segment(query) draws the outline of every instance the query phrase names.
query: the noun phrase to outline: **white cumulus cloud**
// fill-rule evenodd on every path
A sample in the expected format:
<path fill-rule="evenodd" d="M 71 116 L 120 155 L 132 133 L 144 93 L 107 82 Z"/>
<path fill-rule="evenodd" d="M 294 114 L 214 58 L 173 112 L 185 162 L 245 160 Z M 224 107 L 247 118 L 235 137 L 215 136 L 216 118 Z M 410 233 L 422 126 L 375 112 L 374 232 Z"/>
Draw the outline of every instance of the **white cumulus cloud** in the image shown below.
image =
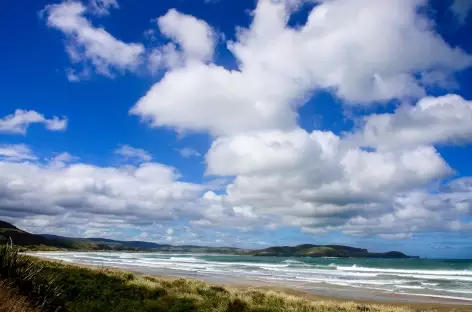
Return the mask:
<path fill-rule="evenodd" d="M 149 152 L 126 145 L 120 146 L 114 153 L 138 162 L 121 166 L 104 167 L 83 163 L 64 154 L 48 161 L 40 160 L 25 146 L 4 146 L 0 149 L 0 195 L 0 213 L 13 218 L 24 218 L 25 224 L 57 226 L 55 219 L 72 224 L 82 224 L 92 216 L 88 234 L 113 235 L 115 228 L 146 225 L 146 236 L 177 242 L 180 230 L 163 224 L 158 234 L 150 232 L 151 225 L 169 220 L 184 219 L 195 228 L 218 227 L 249 231 L 255 228 L 274 229 L 287 226 L 296 227 L 307 233 L 341 232 L 360 237 L 371 235 L 385 239 L 413 239 L 418 232 L 471 232 L 471 179 L 464 177 L 445 183 L 455 172 L 436 150 L 437 145 L 471 143 L 472 103 L 458 95 L 426 96 L 431 87 L 446 89 L 458 86 L 453 76 L 472 65 L 472 55 L 445 41 L 437 32 L 433 21 L 425 12 L 426 0 L 396 0 L 382 1 L 360 0 L 325 0 L 311 6 L 305 24 L 289 27 L 289 19 L 306 0 L 259 0 L 247 28 L 237 27 L 233 41 L 224 42 L 237 63 L 237 69 L 228 69 L 217 62 L 215 54 L 219 38 L 216 30 L 205 21 L 172 9 L 156 20 L 159 31 L 165 41 L 146 52 L 142 44 L 122 42 L 102 28 L 94 27 L 86 15 L 94 12 L 78 2 L 65 2 L 45 8 L 48 25 L 62 31 L 67 37 L 67 51 L 72 61 L 86 65 L 85 72 L 69 70 L 70 80 L 78 80 L 92 69 L 110 77 L 116 72 L 133 71 L 140 65 L 146 65 L 151 73 L 165 73 L 129 111 L 152 127 L 169 127 L 180 133 L 193 131 L 210 134 L 213 141 L 205 156 L 207 184 L 186 183 L 175 169 L 152 161 Z M 329 91 L 347 107 L 402 102 L 393 112 L 367 114 L 353 129 L 341 134 L 318 130 L 308 131 L 300 127 L 298 111 L 317 91 Z M 200 156 L 199 152 L 186 148 L 178 150 L 183 157 Z M 109 12 L 116 1 L 94 0 Z M 54 128 L 54 117 L 48 127 Z"/>
<path fill-rule="evenodd" d="M 400 106 L 394 113 L 378 114 L 373 114 L 366 117 L 361 131 L 353 136 L 363 145 L 385 149 L 396 149 L 404 147 L 414 147 L 419 145 L 440 144 L 462 144 L 472 142 L 472 101 L 467 101 L 458 95 L 452 94 L 436 97 L 426 97 L 421 99 L 414 105 L 406 105 Z"/>
<path fill-rule="evenodd" d="M 121 156 L 126 160 L 137 160 L 143 162 L 148 162 L 152 160 L 152 155 L 148 152 L 143 149 L 135 148 L 128 145 L 122 145 L 115 149 L 114 153 Z"/>
<path fill-rule="evenodd" d="M 0 147 L 0 160 L 8 161 L 12 162 L 19 161 L 32 160 L 36 160 L 37 158 L 32 152 L 30 148 L 27 146 L 23 144 L 1 144 Z"/>
<path fill-rule="evenodd" d="M 157 22 L 161 33 L 178 44 L 186 59 L 203 60 L 211 60 L 212 58 L 216 42 L 216 36 L 212 28 L 205 22 L 190 15 L 183 14 L 171 8 L 163 17 L 158 18 Z"/>
<path fill-rule="evenodd" d="M 260 0 L 253 14 L 253 21 L 248 29 L 238 29 L 236 41 L 226 44 L 238 62 L 239 70 L 229 70 L 215 64 L 194 61 L 170 70 L 136 104 L 130 112 L 140 116 L 154 127 L 169 126 L 181 130 L 208 131 L 215 135 L 226 135 L 246 131 L 273 129 L 289 129 L 295 127 L 297 118 L 296 108 L 304 104 L 313 92 L 320 89 L 331 91 L 339 98 L 350 104 L 366 105 L 394 99 L 417 98 L 425 95 L 425 84 L 439 82 L 435 80 L 420 78 L 433 76 L 449 77 L 471 65 L 472 57 L 459 48 L 451 46 L 435 32 L 432 21 L 419 9 L 427 3 L 423 0 L 361 1 L 335 0 L 321 2 L 312 9 L 305 24 L 293 29 L 287 25 L 291 12 L 286 5 L 267 0 Z M 192 48 L 186 51 L 204 51 L 198 55 L 208 55 L 213 49 L 213 41 L 202 40 L 206 47 Z M 169 54 L 175 60 L 176 50 L 170 47 Z M 183 42 L 183 38 L 177 37 L 173 41 Z M 190 26 L 182 26 L 190 32 Z"/>
<path fill-rule="evenodd" d="M 220 195 L 209 193 L 202 198 L 201 206 L 206 207 L 205 217 L 197 222 L 201 225 L 252 226 L 271 224 L 298 226 L 308 232 L 318 231 L 341 230 L 354 235 L 379 234 L 392 234 L 385 228 L 370 230 L 367 224 L 355 227 L 349 223 L 362 218 L 375 218 L 392 214 L 395 208 L 392 204 L 400 194 L 423 188 L 432 183 L 437 182 L 451 175 L 453 171 L 432 146 L 419 146 L 414 148 L 391 151 L 368 151 L 355 146 L 330 132 L 316 131 L 309 133 L 301 129 L 289 132 L 277 131 L 255 132 L 226 137 L 217 138 L 206 156 L 208 174 L 223 176 L 234 176 L 234 181 L 227 186 L 224 193 Z M 414 232 L 411 228 L 407 233 Z"/>
<path fill-rule="evenodd" d="M 103 223 L 95 227 L 102 229 L 113 228 L 112 223 L 124 225 L 139 224 L 151 224 L 193 214 L 198 215 L 199 211 L 193 211 L 192 205 L 206 188 L 200 185 L 181 181 L 178 172 L 173 168 L 159 163 L 147 162 L 137 165 L 128 165 L 113 167 L 102 167 L 81 162 L 67 154 L 61 154 L 49 160 L 38 157 L 26 146 L 18 145 L 16 146 L 0 146 L 0 216 L 21 219 L 62 220 L 67 219 L 69 223 L 77 222 L 86 227 L 94 227 L 91 223 Z"/>
<path fill-rule="evenodd" d="M 50 119 L 45 118 L 43 114 L 41 114 L 33 110 L 25 110 L 17 109 L 14 113 L 6 116 L 0 119 L 0 133 L 8 133 L 21 134 L 25 135 L 30 125 L 36 123 L 43 124 L 48 130 L 53 131 L 64 131 L 67 127 L 68 122 L 67 118 L 61 118 L 54 116 Z"/>
<path fill-rule="evenodd" d="M 117 72 L 134 71 L 141 64 L 144 51 L 143 45 L 139 43 L 126 43 L 114 37 L 104 29 L 99 27 L 94 27 L 92 24 L 85 16 L 87 9 L 82 3 L 75 1 L 67 1 L 59 4 L 49 5 L 42 11 L 46 17 L 48 26 L 59 30 L 65 35 L 66 41 L 66 50 L 73 64 L 78 64 L 84 66 L 83 72 L 69 71 L 68 74 L 69 79 L 74 81 L 87 76 L 89 67 L 99 74 L 107 76 L 112 76 Z M 93 3 L 109 3 L 109 1 L 94 1 Z"/>

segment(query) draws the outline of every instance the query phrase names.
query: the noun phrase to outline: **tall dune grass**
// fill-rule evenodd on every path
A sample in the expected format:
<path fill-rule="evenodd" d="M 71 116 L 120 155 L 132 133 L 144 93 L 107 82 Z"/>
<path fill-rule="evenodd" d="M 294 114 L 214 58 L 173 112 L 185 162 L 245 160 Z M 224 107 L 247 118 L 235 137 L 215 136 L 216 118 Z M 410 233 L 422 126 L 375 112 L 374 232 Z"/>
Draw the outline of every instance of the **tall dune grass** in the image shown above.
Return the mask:
<path fill-rule="evenodd" d="M 40 309 L 47 309 L 51 311 L 59 311 L 60 309 L 56 302 L 60 296 L 59 288 L 54 282 L 54 278 L 50 275 L 43 274 L 43 267 L 42 263 L 28 256 L 19 254 L 18 250 L 11 243 L 0 246 L 0 280 L 10 288 L 18 290 L 19 293 L 27 297 L 31 304 Z"/>

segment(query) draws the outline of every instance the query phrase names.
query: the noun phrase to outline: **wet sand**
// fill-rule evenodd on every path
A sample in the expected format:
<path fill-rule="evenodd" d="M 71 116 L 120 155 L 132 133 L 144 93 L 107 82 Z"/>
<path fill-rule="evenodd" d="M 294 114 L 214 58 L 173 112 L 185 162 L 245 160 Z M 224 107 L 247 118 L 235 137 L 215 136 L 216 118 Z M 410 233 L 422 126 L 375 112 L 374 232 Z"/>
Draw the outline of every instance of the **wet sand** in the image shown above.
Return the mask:
<path fill-rule="evenodd" d="M 213 275 L 215 276 L 192 274 L 186 271 L 172 270 L 161 270 L 153 268 L 137 267 L 116 267 L 100 265 L 79 264 L 42 258 L 42 260 L 54 262 L 93 269 L 101 269 L 105 268 L 118 271 L 129 272 L 139 275 L 152 276 L 158 278 L 175 278 L 180 277 L 203 281 L 228 288 L 237 289 L 245 289 L 249 288 L 256 289 L 277 291 L 311 300 L 318 300 L 342 302 L 343 301 L 352 301 L 364 304 L 377 304 L 393 306 L 407 306 L 419 311 L 441 311 L 472 312 L 472 301 L 442 298 L 417 296 L 405 294 L 398 294 L 389 292 L 372 290 L 343 286 L 338 286 L 322 283 L 290 283 L 283 281 L 276 281 L 272 282 L 246 278 L 241 276 L 233 276 Z"/>

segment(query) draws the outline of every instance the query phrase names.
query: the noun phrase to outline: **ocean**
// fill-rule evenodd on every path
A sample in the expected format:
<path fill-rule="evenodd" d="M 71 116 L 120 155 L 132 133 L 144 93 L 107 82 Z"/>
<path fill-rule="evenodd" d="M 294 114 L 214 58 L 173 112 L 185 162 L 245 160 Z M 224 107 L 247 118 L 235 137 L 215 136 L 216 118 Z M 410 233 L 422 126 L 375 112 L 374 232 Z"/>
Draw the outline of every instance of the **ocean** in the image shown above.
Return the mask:
<path fill-rule="evenodd" d="M 220 276 L 227 279 L 239 278 L 265 282 L 276 282 L 280 285 L 300 286 L 307 289 L 320 289 L 323 285 L 333 287 L 339 286 L 365 289 L 395 294 L 404 294 L 416 296 L 466 300 L 472 302 L 472 260 L 436 260 L 414 259 L 375 259 L 353 258 L 298 258 L 228 255 L 179 254 L 110 252 L 39 252 L 38 256 L 73 263 L 104 266 L 131 269 L 145 273 L 159 275 L 164 273 L 168 275 L 202 277 L 202 278 Z"/>

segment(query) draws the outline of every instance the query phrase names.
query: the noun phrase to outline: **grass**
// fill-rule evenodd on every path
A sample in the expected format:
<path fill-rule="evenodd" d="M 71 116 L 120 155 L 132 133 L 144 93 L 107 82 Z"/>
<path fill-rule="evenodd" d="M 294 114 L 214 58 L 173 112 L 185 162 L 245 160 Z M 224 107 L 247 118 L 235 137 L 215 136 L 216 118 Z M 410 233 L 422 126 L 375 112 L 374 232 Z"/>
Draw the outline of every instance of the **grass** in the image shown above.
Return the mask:
<path fill-rule="evenodd" d="M 252 289 L 230 289 L 194 280 L 179 278 L 161 278 L 137 275 L 128 272 L 106 269 L 92 269 L 52 262 L 47 262 L 19 254 L 13 247 L 8 245 L 0 248 L 0 278 L 10 287 L 15 287 L 19 292 L 28 296 L 31 305 L 38 307 L 42 312 L 55 311 L 80 312 L 195 312 L 412 312 L 408 307 L 391 307 L 383 305 L 367 305 L 350 302 L 343 303 L 326 301 L 313 301 L 277 292 Z"/>
<path fill-rule="evenodd" d="M 409 308 L 359 305 L 355 303 L 338 303 L 319 301 L 315 302 L 280 293 L 270 291 L 266 292 L 257 290 L 232 290 L 202 282 L 183 278 L 174 279 L 145 276 L 137 276 L 129 273 L 113 270 L 94 270 L 59 264 L 50 264 L 49 273 L 58 276 L 57 283 L 62 284 L 63 298 L 66 310 L 75 312 L 106 311 L 116 312 L 129 311 L 149 312 L 154 311 L 185 312 L 278 312 L 410 312 Z"/>
<path fill-rule="evenodd" d="M 59 289 L 52 275 L 43 274 L 44 265 L 41 262 L 35 261 L 31 258 L 18 253 L 18 249 L 11 244 L 0 245 L 0 281 L 9 287 L 18 291 L 18 293 L 28 297 L 29 301 L 36 307 L 53 311 L 61 310 L 58 300 L 60 294 Z"/>
<path fill-rule="evenodd" d="M 0 312 L 40 312 L 40 310 L 32 306 L 24 296 L 20 296 L 13 290 L 8 286 L 0 282 Z"/>

